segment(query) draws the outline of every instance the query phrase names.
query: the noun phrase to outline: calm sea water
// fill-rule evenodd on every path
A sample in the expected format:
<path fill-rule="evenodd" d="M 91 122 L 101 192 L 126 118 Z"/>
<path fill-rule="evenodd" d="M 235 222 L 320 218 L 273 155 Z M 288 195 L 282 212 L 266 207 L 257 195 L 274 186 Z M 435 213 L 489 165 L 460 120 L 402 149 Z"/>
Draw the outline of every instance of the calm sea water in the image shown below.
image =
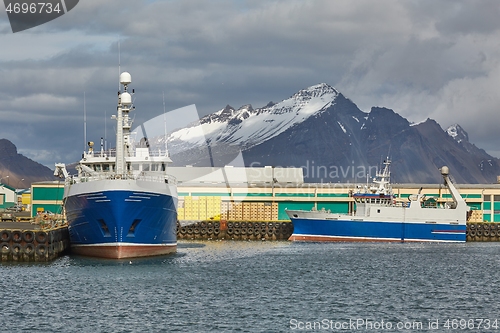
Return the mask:
<path fill-rule="evenodd" d="M 0 323 L 3 332 L 31 331 L 54 332 L 320 332 L 332 331 L 353 332 L 473 332 L 500 331 L 500 309 L 500 268 L 500 243 L 436 244 L 385 244 L 257 242 L 180 242 L 177 254 L 157 258 L 114 261 L 72 256 L 66 256 L 47 264 L 0 264 L 1 301 Z"/>

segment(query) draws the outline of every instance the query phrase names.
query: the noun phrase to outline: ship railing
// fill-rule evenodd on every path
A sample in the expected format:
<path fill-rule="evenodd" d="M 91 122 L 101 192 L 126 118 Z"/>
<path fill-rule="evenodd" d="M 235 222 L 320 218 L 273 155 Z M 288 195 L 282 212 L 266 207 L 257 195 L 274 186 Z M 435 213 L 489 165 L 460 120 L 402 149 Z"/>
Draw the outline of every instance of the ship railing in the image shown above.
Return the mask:
<path fill-rule="evenodd" d="M 116 157 L 116 151 L 114 150 L 107 150 L 105 151 L 98 151 L 84 152 L 84 157 L 88 158 L 97 157 Z M 149 149 L 148 155 L 146 156 L 153 157 L 162 157 L 169 156 L 168 150 L 163 150 L 159 149 L 157 150 L 153 149 Z M 131 150 L 132 156 L 135 156 L 135 150 Z"/>
<path fill-rule="evenodd" d="M 113 180 L 117 179 L 130 180 L 140 180 L 145 181 L 166 183 L 176 185 L 177 181 L 176 177 L 167 174 L 163 175 L 137 174 L 139 175 L 127 174 L 119 175 L 108 173 L 99 173 L 93 175 L 77 177 L 79 176 L 71 176 L 66 179 L 66 183 L 69 185 L 77 183 L 89 182 L 101 180 Z"/>

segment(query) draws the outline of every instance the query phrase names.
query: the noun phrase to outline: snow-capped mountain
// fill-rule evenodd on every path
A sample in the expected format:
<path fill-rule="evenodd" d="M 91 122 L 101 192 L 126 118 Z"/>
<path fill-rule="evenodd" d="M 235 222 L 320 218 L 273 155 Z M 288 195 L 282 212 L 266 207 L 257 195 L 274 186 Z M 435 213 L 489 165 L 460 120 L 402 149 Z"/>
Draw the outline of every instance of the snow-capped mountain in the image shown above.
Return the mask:
<path fill-rule="evenodd" d="M 463 141 L 469 141 L 468 135 L 466 131 L 459 125 L 457 124 L 453 124 L 446 129 L 446 132 L 454 139 L 459 143 Z"/>
<path fill-rule="evenodd" d="M 432 118 L 414 125 L 390 109 L 373 106 L 369 113 L 361 111 L 354 103 L 328 84 L 322 83 L 299 91 L 287 99 L 255 109 L 249 103 L 236 110 L 229 105 L 183 128 L 175 130 L 168 136 L 167 141 L 174 165 L 217 166 L 232 164 L 236 156 L 241 156 L 245 166 L 286 166 L 303 167 L 306 181 L 325 182 L 355 182 L 373 175 L 383 158 L 389 156 L 392 161 L 392 177 L 394 182 L 436 183 L 442 181 L 438 168 L 448 164 L 457 182 L 468 183 L 490 183 L 496 181 L 496 176 L 500 174 L 500 161 L 469 142 L 467 133 L 457 124 L 444 131 Z"/>
<path fill-rule="evenodd" d="M 327 84 L 322 83 L 300 91 L 289 98 L 277 104 L 269 104 L 262 108 L 254 109 L 250 104 L 242 106 L 237 110 L 228 105 L 223 109 L 202 118 L 197 122 L 188 127 L 180 129 L 169 135 L 168 140 L 169 149 L 175 154 L 187 147 L 204 146 L 208 143 L 214 145 L 221 143 L 232 145 L 237 145 L 244 149 L 253 147 L 282 133 L 295 124 L 302 122 L 312 115 L 321 113 L 334 103 L 339 92 Z"/>

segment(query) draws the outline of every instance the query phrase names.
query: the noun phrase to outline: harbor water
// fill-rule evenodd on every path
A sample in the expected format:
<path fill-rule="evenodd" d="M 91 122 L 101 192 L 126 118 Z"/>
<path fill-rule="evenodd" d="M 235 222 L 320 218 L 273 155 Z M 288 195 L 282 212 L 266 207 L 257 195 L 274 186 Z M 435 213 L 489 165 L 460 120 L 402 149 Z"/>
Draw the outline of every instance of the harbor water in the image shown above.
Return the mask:
<path fill-rule="evenodd" d="M 500 331 L 499 294 L 496 287 L 500 285 L 500 243 L 429 244 L 415 243 L 297 243 L 282 241 L 221 241 L 189 242 L 181 241 L 176 254 L 147 259 L 117 260 L 97 259 L 68 255 L 49 263 L 1 263 L 0 268 L 0 283 L 2 290 L 1 331 L 66 332 L 324 332 L 328 331 L 357 332 L 473 332 Z"/>

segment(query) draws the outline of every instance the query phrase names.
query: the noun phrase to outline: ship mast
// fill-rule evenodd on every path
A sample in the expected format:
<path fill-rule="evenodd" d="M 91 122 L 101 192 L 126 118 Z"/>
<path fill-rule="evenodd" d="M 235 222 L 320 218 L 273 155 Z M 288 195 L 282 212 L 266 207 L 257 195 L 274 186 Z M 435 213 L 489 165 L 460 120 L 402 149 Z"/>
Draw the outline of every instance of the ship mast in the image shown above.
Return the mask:
<path fill-rule="evenodd" d="M 129 113 L 132 109 L 132 100 L 131 95 L 128 91 L 128 86 L 131 82 L 131 75 L 127 72 L 123 72 L 120 76 L 120 82 L 123 86 L 123 92 L 119 92 L 118 97 L 117 115 L 116 119 L 117 121 L 116 144 L 116 175 L 123 175 L 125 172 L 125 152 L 129 153 L 130 143 L 130 131 L 131 123 L 130 125 Z"/>

